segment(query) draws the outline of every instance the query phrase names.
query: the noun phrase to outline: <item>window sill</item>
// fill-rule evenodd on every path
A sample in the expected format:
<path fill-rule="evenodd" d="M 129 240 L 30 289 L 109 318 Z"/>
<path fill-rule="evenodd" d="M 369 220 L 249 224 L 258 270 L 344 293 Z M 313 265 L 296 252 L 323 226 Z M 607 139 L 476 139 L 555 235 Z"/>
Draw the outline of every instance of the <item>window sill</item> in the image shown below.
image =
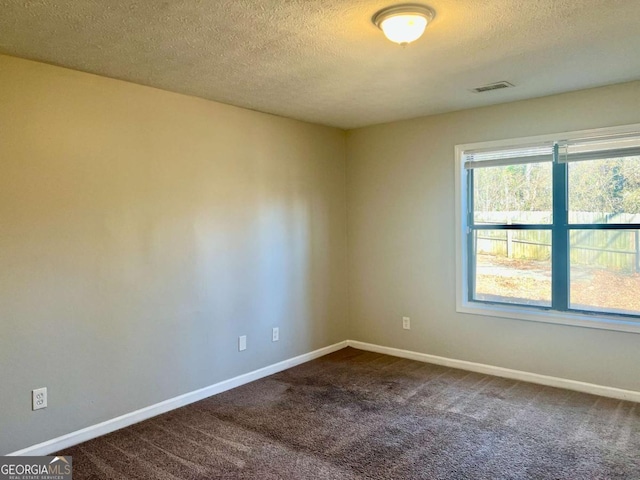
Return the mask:
<path fill-rule="evenodd" d="M 507 305 L 487 304 L 467 301 L 457 305 L 456 311 L 461 313 L 488 316 L 520 320 L 581 327 L 616 331 L 640 334 L 640 322 L 630 321 L 617 317 L 604 314 L 587 314 L 546 310 L 537 310 L 524 307 Z"/>

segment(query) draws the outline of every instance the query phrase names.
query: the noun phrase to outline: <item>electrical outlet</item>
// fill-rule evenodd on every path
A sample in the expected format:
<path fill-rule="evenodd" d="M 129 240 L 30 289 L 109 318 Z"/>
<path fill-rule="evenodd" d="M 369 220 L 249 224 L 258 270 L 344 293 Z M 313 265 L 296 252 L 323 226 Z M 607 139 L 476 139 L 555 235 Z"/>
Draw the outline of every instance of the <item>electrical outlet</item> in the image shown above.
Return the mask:
<path fill-rule="evenodd" d="M 402 325 L 403 329 L 410 330 L 410 318 L 408 317 L 402 317 Z"/>
<path fill-rule="evenodd" d="M 243 351 L 246 350 L 247 346 L 247 339 L 246 335 L 242 335 L 244 336 L 240 336 L 238 340 L 238 349 L 239 351 Z"/>
<path fill-rule="evenodd" d="M 278 327 L 274 327 L 272 330 L 272 342 L 276 342 L 279 341 L 279 329 Z"/>
<path fill-rule="evenodd" d="M 43 409 L 47 407 L 47 387 L 36 389 L 32 391 L 32 410 Z"/>

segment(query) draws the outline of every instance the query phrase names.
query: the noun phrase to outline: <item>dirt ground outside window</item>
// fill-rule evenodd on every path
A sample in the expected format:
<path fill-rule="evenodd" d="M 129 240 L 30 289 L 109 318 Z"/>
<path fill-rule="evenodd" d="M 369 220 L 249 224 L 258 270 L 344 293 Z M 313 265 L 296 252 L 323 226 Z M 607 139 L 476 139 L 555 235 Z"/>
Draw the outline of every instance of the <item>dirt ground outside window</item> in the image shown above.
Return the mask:
<path fill-rule="evenodd" d="M 476 277 L 476 299 L 486 299 L 501 300 L 511 303 L 520 303 L 549 306 L 551 302 L 551 273 L 549 261 L 515 259 L 499 256 L 480 254 L 477 256 Z M 587 266 L 576 266 L 571 269 L 570 298 L 571 308 L 607 311 L 619 313 L 640 314 L 640 274 L 622 272 Z"/>

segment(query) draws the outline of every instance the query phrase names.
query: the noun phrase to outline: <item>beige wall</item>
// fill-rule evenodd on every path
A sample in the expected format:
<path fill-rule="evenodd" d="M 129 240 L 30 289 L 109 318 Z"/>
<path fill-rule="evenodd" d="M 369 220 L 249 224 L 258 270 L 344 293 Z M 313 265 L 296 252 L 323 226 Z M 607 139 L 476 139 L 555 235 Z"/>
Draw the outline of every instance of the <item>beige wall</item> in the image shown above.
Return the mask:
<path fill-rule="evenodd" d="M 0 455 L 17 450 L 214 383 L 346 339 L 346 245 L 345 132 L 14 58 L 0 55 Z M 34 413 L 30 408 L 30 390 L 45 386 L 49 388 L 49 408 Z M 237 336 L 248 334 L 248 351 L 237 352 Z M 280 342 L 271 343 L 271 326 L 280 326 Z"/>
<path fill-rule="evenodd" d="M 350 337 L 356 340 L 437 355 L 622 388 L 640 390 L 640 335 L 462 314 L 455 312 L 455 238 L 454 145 L 459 144 L 640 122 L 640 81 L 620 85 L 370 127 L 349 132 L 347 139 L 347 196 L 349 235 L 349 273 Z M 402 315 L 411 317 L 412 331 L 401 330 Z"/>
<path fill-rule="evenodd" d="M 0 55 L 0 454 L 10 452 L 347 338 L 395 347 L 640 391 L 640 335 L 459 314 L 455 312 L 454 144 L 465 143 L 640 122 L 640 82 L 418 119 L 356 130 L 344 132 Z M 36 412 L 30 411 L 30 390 L 44 386 L 49 388 L 49 408 Z M 248 334 L 249 350 L 237 353 L 237 336 Z M 281 342 L 269 341 L 273 325 L 281 327 Z M 412 317 L 412 331 L 401 330 L 401 316 Z M 350 317 L 347 325 L 347 285 Z"/>
<path fill-rule="evenodd" d="M 350 337 L 357 340 L 426 353 L 628 389 L 640 390 L 640 335 L 462 314 L 455 312 L 455 222 L 454 145 L 460 144 L 640 122 L 640 82 L 619 85 L 370 127 L 349 132 L 347 142 L 348 178 Z M 412 317 L 412 331 L 401 330 L 402 315 Z"/>

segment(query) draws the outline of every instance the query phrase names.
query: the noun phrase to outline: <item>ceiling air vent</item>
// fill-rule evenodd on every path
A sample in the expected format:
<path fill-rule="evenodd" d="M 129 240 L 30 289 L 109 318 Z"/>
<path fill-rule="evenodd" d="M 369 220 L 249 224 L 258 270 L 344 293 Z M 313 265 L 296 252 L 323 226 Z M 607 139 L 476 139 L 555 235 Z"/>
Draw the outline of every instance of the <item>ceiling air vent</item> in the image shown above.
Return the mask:
<path fill-rule="evenodd" d="M 475 88 L 472 89 L 472 91 L 477 93 L 481 93 L 489 91 L 501 89 L 514 87 L 514 85 L 508 82 L 504 81 L 494 83 Z"/>

